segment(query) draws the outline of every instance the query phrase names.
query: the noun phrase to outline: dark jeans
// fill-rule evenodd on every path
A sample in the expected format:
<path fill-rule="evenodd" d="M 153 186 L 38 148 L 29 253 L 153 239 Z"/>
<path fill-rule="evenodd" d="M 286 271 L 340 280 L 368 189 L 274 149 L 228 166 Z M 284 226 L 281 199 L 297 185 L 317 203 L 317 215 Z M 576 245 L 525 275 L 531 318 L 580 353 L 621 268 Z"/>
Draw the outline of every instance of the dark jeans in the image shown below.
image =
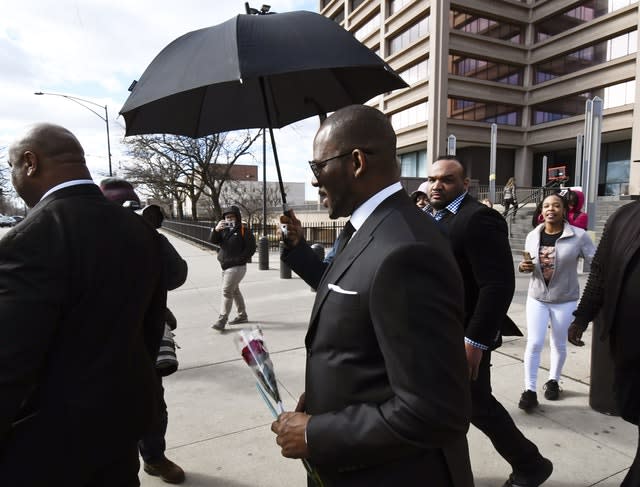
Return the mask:
<path fill-rule="evenodd" d="M 159 377 L 161 392 L 160 396 L 162 401 L 160 409 L 161 413 L 161 419 L 155 427 L 153 431 L 143 436 L 138 443 L 138 448 L 145 463 L 155 463 L 163 459 L 166 447 L 165 436 L 168 424 L 168 416 L 166 403 L 164 399 L 164 389 L 162 385 L 162 378 Z"/>
<path fill-rule="evenodd" d="M 503 215 L 506 215 L 511 205 L 512 206 L 514 207 L 513 215 L 515 216 L 515 215 L 517 211 L 517 202 L 516 202 L 512 199 L 506 199 L 503 201 L 504 209 Z"/>
<path fill-rule="evenodd" d="M 506 410 L 496 399 L 492 394 L 490 371 L 491 351 L 485 351 L 479 367 L 479 372 L 477 380 L 471 382 L 472 410 L 471 423 L 485 434 L 491 441 L 496 450 L 512 467 L 514 471 L 525 474 L 536 471 L 543 459 L 535 445 L 525 437 L 516 426 Z"/>

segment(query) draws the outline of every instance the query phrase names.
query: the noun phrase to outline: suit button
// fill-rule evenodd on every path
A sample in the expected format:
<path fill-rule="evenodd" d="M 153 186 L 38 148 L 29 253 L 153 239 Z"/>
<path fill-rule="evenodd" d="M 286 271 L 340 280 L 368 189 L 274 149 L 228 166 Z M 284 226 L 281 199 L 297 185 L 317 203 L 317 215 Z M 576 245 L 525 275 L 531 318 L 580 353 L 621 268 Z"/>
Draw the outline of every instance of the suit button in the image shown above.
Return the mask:
<path fill-rule="evenodd" d="M 311 350 L 307 350 L 307 358 L 311 358 L 312 354 Z"/>

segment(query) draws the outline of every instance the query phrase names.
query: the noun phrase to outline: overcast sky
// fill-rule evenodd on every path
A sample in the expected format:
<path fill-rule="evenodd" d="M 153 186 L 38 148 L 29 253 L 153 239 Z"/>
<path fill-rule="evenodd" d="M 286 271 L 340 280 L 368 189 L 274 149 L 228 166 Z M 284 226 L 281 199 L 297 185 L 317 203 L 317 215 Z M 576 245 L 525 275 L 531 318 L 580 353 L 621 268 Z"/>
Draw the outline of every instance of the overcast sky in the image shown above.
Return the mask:
<path fill-rule="evenodd" d="M 190 31 L 221 23 L 238 14 L 245 12 L 244 1 L 234 0 L 81 0 L 22 0 L 4 3 L 0 15 L 0 147 L 9 145 L 30 123 L 46 121 L 62 125 L 74 132 L 84 146 L 89 167 L 95 180 L 99 181 L 108 174 L 108 166 L 105 123 L 87 110 L 66 99 L 55 96 L 34 96 L 37 91 L 65 94 L 87 99 L 108 108 L 113 170 L 117 173 L 118 165 L 127 159 L 120 142 L 124 135 L 124 119 L 117 114 L 128 96 L 127 89 L 132 81 L 139 78 L 152 59 L 172 40 Z M 317 117 L 274 131 L 284 180 L 309 182 L 311 174 L 305 161 L 311 158 L 313 135 L 319 124 Z M 271 10 L 277 12 L 300 10 L 317 11 L 318 0 L 271 0 Z M 273 163 L 268 159 L 267 180 L 277 180 Z M 307 199 L 315 199 L 314 189 L 307 183 Z M 261 144 L 255 147 L 261 169 Z M 90 106 L 103 116 L 104 108 Z M 263 4 L 254 2 L 249 5 L 258 9 Z M 268 147 L 268 158 L 272 155 Z"/>

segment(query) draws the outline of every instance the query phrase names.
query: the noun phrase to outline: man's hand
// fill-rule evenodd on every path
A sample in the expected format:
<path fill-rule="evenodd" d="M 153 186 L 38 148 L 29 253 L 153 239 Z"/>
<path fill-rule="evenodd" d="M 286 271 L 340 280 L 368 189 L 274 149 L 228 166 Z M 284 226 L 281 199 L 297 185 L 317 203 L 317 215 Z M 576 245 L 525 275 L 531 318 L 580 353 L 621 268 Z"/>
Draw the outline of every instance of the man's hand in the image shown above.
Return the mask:
<path fill-rule="evenodd" d="M 483 350 L 465 342 L 465 349 L 469 372 L 470 379 L 475 381 L 478 376 L 479 366 L 482 359 L 483 354 Z"/>
<path fill-rule="evenodd" d="M 574 345 L 580 347 L 585 345 L 584 341 L 581 339 L 584 331 L 581 326 L 579 326 L 575 321 L 570 324 L 568 331 L 568 341 Z"/>
<path fill-rule="evenodd" d="M 276 435 L 276 442 L 281 448 L 281 453 L 284 457 L 291 458 L 308 458 L 309 452 L 305 439 L 305 433 L 307 424 L 311 416 L 301 412 L 285 412 L 280 415 L 277 420 L 272 423 L 271 429 Z"/>
<path fill-rule="evenodd" d="M 289 216 L 285 215 L 280 215 L 280 223 L 288 225 L 287 226 L 286 236 L 284 240 L 288 247 L 294 247 L 298 245 L 303 236 L 303 230 L 301 222 L 297 219 L 293 210 L 288 210 Z M 279 240 L 282 239 L 282 231 L 279 227 L 277 231 L 277 236 Z"/>
<path fill-rule="evenodd" d="M 218 232 L 222 231 L 225 227 L 226 229 L 226 222 L 224 219 L 219 221 L 215 228 L 215 231 Z"/>

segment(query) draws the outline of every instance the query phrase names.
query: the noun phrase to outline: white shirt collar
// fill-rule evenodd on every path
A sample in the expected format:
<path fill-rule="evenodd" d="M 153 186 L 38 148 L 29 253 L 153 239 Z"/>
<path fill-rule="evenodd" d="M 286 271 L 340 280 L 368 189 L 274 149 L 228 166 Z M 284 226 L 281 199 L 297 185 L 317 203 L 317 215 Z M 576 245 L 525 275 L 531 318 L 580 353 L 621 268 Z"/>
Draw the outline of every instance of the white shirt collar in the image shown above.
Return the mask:
<path fill-rule="evenodd" d="M 94 181 L 90 179 L 80 179 L 78 180 L 72 180 L 64 182 L 55 186 L 51 188 L 41 197 L 40 201 L 41 201 L 48 196 L 54 192 L 64 188 L 78 185 L 87 184 L 91 184 L 95 185 Z"/>
<path fill-rule="evenodd" d="M 356 233 L 367 219 L 381 203 L 393 194 L 403 189 L 403 188 L 400 182 L 396 182 L 391 185 L 383 189 L 371 197 L 358 207 L 352 214 L 350 220 L 351 224 L 354 226 Z"/>

